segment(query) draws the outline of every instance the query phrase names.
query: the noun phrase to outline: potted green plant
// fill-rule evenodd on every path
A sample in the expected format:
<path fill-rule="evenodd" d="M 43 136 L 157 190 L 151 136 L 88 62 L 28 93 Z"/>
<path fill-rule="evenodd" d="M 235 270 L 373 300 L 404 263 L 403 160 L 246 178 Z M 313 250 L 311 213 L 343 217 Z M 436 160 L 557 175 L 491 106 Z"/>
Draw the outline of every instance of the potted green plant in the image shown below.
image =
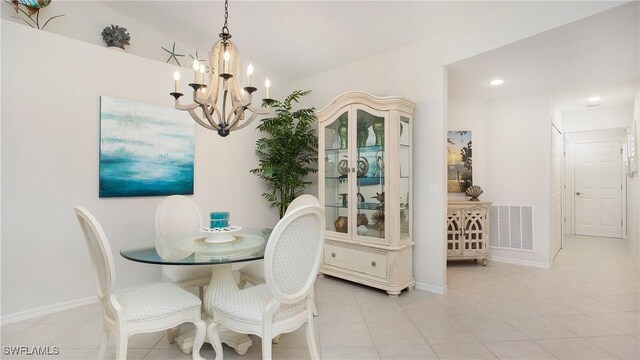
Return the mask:
<path fill-rule="evenodd" d="M 312 183 L 306 178 L 309 174 L 317 172 L 318 140 L 315 125 L 317 119 L 314 107 L 302 109 L 293 110 L 293 104 L 298 102 L 304 96 L 308 95 L 310 91 L 295 90 L 282 102 L 276 100 L 270 101 L 270 105 L 275 111 L 275 116 L 261 120 L 257 128 L 266 136 L 256 141 L 256 152 L 259 162 L 259 166 L 250 171 L 266 182 L 268 192 L 261 194 L 271 206 L 277 208 L 280 216 L 282 218 L 290 202 L 302 193 L 305 188 Z"/>

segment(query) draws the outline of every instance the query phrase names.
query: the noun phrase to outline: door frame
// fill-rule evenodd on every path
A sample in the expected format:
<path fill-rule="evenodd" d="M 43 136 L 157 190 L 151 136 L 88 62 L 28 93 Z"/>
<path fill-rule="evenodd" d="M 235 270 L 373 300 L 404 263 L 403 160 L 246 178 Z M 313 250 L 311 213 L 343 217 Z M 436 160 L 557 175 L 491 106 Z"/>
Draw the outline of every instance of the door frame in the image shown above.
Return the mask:
<path fill-rule="evenodd" d="M 551 169 L 552 175 L 554 170 L 553 157 L 553 141 L 554 131 L 558 133 L 562 139 L 560 175 L 560 218 L 560 247 L 555 254 L 550 252 L 553 250 L 553 237 L 550 238 L 549 247 L 550 253 L 550 261 L 552 265 L 556 257 L 563 248 L 564 247 L 566 220 L 566 206 L 565 202 L 566 184 L 566 158 L 567 152 L 566 148 L 567 140 L 564 132 L 562 131 L 552 122 L 551 130 L 552 134 L 551 143 Z M 553 189 L 551 192 L 551 206 L 553 206 Z M 550 228 L 553 232 L 553 218 L 550 224 Z M 550 208 L 550 212 L 552 215 L 552 211 Z M 553 181 L 551 185 L 553 188 Z M 553 175 L 551 179 L 553 180 Z"/>
<path fill-rule="evenodd" d="M 566 225 L 565 230 L 567 235 L 575 235 L 575 177 L 575 166 L 574 162 L 575 156 L 575 144 L 594 143 L 615 141 L 620 143 L 620 149 L 622 146 L 622 138 L 617 136 L 612 136 L 607 129 L 600 134 L 596 131 L 568 133 L 565 134 L 567 149 L 565 160 L 565 185 L 566 217 Z M 626 183 L 626 178 L 623 165 L 621 171 L 620 175 L 622 187 L 621 198 L 621 233 L 622 239 L 626 239 L 626 194 L 627 190 Z M 594 137 L 588 140 L 580 139 L 571 139 L 572 135 L 578 134 L 593 133 Z M 620 154 L 620 160 L 622 163 L 622 154 Z"/>

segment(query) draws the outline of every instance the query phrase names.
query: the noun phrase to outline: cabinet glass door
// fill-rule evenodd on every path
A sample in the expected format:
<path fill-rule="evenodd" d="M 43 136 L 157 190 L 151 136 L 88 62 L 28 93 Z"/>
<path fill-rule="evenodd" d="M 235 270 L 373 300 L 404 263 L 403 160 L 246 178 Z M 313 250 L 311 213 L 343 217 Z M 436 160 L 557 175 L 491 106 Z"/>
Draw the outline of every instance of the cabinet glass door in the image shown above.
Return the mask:
<path fill-rule="evenodd" d="M 401 115 L 400 120 L 400 177 L 399 181 L 400 203 L 400 229 L 401 239 L 408 238 L 410 235 L 411 224 L 410 223 L 410 208 L 411 204 L 409 202 L 411 185 L 410 180 L 411 162 L 410 143 L 411 135 L 410 119 Z"/>
<path fill-rule="evenodd" d="M 325 206 L 326 230 L 342 233 L 350 233 L 349 226 L 349 190 L 348 175 L 350 171 L 348 131 L 349 108 L 339 112 L 337 116 L 325 127 L 324 132 L 325 156 L 324 160 L 325 166 L 324 180 L 325 186 L 325 197 L 324 202 Z"/>
<path fill-rule="evenodd" d="M 385 116 L 375 115 L 366 110 L 357 109 L 356 114 L 356 143 L 356 193 L 354 199 L 357 203 L 356 214 L 356 231 L 359 236 L 381 239 L 385 239 L 385 228 L 387 224 L 385 220 L 385 122 Z"/>

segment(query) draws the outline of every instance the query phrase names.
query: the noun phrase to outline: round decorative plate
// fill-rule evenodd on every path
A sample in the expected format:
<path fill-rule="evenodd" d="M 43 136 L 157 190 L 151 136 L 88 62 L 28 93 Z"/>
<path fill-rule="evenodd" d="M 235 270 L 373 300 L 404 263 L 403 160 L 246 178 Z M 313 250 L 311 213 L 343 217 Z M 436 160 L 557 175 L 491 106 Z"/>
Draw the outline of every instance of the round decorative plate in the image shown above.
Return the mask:
<path fill-rule="evenodd" d="M 228 226 L 230 227 L 214 228 L 204 227 L 200 229 L 200 232 L 206 234 L 205 242 L 210 243 L 224 243 L 233 241 L 237 238 L 232 234 L 239 231 L 243 228 L 239 226 Z"/>

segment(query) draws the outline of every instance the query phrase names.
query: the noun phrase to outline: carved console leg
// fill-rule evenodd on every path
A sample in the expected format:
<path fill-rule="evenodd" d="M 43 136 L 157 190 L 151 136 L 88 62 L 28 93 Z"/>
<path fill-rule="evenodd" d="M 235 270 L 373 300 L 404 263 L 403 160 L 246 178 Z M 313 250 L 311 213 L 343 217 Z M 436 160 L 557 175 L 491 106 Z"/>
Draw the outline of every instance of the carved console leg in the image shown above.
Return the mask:
<path fill-rule="evenodd" d="M 388 295 L 393 298 L 397 298 L 398 296 L 401 292 L 402 291 L 387 291 Z"/>

